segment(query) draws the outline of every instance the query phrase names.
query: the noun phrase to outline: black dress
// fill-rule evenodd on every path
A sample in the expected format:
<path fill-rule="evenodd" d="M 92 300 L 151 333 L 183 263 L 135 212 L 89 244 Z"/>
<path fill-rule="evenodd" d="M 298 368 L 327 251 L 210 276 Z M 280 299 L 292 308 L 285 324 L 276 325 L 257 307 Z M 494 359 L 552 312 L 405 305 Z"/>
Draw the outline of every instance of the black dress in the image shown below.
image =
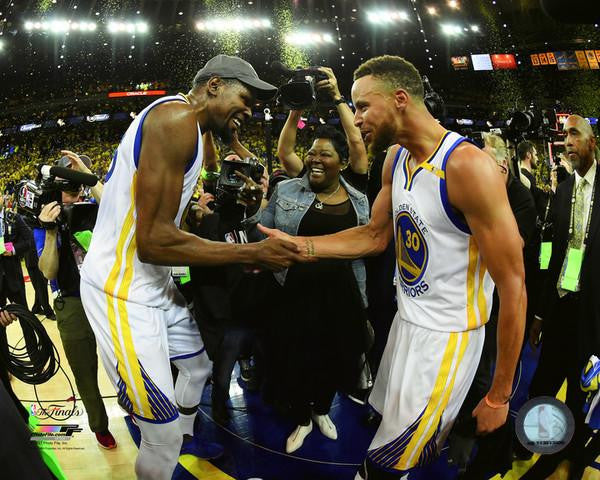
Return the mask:
<path fill-rule="evenodd" d="M 336 391 L 347 391 L 353 389 L 360 373 L 360 358 L 365 349 L 366 314 L 350 261 L 329 259 L 309 264 L 295 265 L 289 269 L 284 286 L 276 285 L 274 298 L 276 305 L 271 325 L 268 346 L 270 371 L 268 389 L 272 400 L 289 411 L 298 424 L 306 423 L 310 418 L 311 408 L 318 414 L 327 414 Z M 349 199 L 339 205 L 323 205 L 322 209 L 316 208 L 316 199 L 300 223 L 298 236 L 316 236 L 334 233 L 357 225 L 357 216 Z"/>

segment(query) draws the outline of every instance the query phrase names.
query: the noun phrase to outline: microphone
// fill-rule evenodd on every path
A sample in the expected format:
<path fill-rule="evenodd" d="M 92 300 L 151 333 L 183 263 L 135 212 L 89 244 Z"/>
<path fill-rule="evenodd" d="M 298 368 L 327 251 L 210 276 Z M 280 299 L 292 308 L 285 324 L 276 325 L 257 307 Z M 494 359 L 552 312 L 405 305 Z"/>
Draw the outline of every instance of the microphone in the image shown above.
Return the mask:
<path fill-rule="evenodd" d="M 81 184 L 92 187 L 98 183 L 98 179 L 95 175 L 83 173 L 70 168 L 45 165 L 38 166 L 38 168 L 43 177 L 47 177 L 52 176 L 59 177 L 74 183 Z"/>
<path fill-rule="evenodd" d="M 281 62 L 279 61 L 273 61 L 270 66 L 271 69 L 275 72 L 287 77 L 289 77 L 293 74 L 293 70 L 289 68 Z"/>
<path fill-rule="evenodd" d="M 434 91 L 431 85 L 427 76 L 425 75 L 423 75 L 422 80 L 424 87 L 425 93 L 430 93 L 434 92 Z"/>

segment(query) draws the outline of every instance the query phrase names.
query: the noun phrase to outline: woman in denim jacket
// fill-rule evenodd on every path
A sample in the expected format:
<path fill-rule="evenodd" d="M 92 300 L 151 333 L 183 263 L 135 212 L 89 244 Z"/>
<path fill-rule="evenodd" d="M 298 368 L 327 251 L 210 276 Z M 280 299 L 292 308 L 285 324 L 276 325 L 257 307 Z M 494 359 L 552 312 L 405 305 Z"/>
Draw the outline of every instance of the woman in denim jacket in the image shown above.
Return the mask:
<path fill-rule="evenodd" d="M 287 440 L 286 450 L 289 454 L 301 447 L 305 438 L 312 430 L 312 420 L 316 423 L 323 435 L 333 440 L 337 439 L 337 429 L 328 415 L 336 391 L 348 391 L 354 388 L 361 369 L 359 359 L 365 351 L 366 335 L 366 275 L 363 261 L 329 260 L 296 265 L 274 274 L 273 313 L 266 340 L 267 362 L 267 399 L 287 408 L 298 425 Z M 306 176 L 279 183 L 266 208 L 247 221 L 250 240 L 260 240 L 261 234 L 255 227 L 258 222 L 267 227 L 279 229 L 292 235 L 314 236 L 333 233 L 351 227 L 368 223 L 369 209 L 367 197 L 349 185 L 340 175 L 348 160 L 348 148 L 345 137 L 333 127 L 320 127 L 315 134 L 316 138 L 305 160 Z"/>

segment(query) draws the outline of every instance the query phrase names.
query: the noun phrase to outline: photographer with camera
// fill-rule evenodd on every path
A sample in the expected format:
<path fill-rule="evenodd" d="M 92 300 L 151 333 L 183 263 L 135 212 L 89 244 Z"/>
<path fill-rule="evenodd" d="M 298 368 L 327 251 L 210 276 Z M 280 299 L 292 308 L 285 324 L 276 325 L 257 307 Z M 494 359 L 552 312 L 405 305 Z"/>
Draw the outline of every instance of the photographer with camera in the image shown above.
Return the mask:
<path fill-rule="evenodd" d="M 195 316 L 209 357 L 213 362 L 212 416 L 220 424 L 226 423 L 230 417 L 227 405 L 232 371 L 238 358 L 248 359 L 254 350 L 258 321 L 262 316 L 262 306 L 267 300 L 264 285 L 265 273 L 247 269 L 239 264 L 215 267 L 194 267 L 190 268 Z M 237 244 L 249 243 L 241 222 L 247 217 L 255 214 L 267 189 L 267 174 L 260 164 L 241 159 L 239 153 L 247 159 L 254 157 L 239 141 L 236 134 L 230 146 L 236 153 L 228 154 L 221 163 L 221 172 L 211 192 L 205 192 L 191 208 L 188 217 L 191 232 L 204 239 Z M 210 134 L 204 138 L 204 158 L 210 164 L 216 163 L 217 152 Z"/>
<path fill-rule="evenodd" d="M 347 103 L 345 98 L 340 93 L 336 78 L 331 68 L 323 67 L 318 69 L 326 78 L 319 81 L 315 84 L 316 90 L 323 96 L 329 97 L 333 102 L 340 118 L 340 122 L 344 130 L 349 150 L 348 165 L 342 172 L 344 179 L 350 183 L 353 187 L 362 192 L 366 192 L 368 179 L 368 160 L 366 148 L 359 129 L 354 125 L 354 114 Z M 298 124 L 302 115 L 302 110 L 291 110 L 280 134 L 277 150 L 277 155 L 287 173 L 291 177 L 301 178 L 306 172 L 306 168 L 303 162 L 295 152 L 296 139 Z"/>
<path fill-rule="evenodd" d="M 108 429 L 108 419 L 98 384 L 98 362 L 95 337 L 83 308 L 79 292 L 80 279 L 79 270 L 86 253 L 87 245 L 82 236 L 72 230 L 61 214 L 65 207 L 71 207 L 81 199 L 83 188 L 79 184 L 74 191 L 61 191 L 61 203 L 55 201 L 43 206 L 38 218 L 42 227 L 34 232 L 39 256 L 39 267 L 44 276 L 51 281 L 56 280 L 59 290 L 53 304 L 57 319 L 57 326 L 67 359 L 73 373 L 77 388 L 88 415 L 89 428 L 94 432 L 99 445 L 106 449 L 116 448 L 116 441 Z M 69 168 L 82 173 L 90 173 L 89 158 L 81 156 L 65 149 L 57 166 Z M 101 201 L 102 185 L 100 181 L 92 190 L 96 203 Z M 95 219 L 86 221 L 87 225 L 80 226 L 83 232 L 91 232 Z"/>

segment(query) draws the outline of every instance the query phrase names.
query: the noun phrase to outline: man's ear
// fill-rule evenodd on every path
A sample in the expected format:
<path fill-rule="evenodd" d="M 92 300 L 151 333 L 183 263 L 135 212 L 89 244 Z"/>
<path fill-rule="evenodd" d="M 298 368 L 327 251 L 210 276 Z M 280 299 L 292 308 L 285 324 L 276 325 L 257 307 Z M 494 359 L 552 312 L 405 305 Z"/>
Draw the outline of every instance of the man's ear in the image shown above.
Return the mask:
<path fill-rule="evenodd" d="M 223 86 L 223 82 L 221 78 L 219 77 L 212 77 L 208 80 L 207 85 L 207 91 L 208 95 L 216 96 L 218 93 L 219 89 Z"/>
<path fill-rule="evenodd" d="M 406 107 L 408 103 L 409 99 L 409 95 L 407 91 L 403 89 L 397 89 L 394 93 L 394 101 L 396 108 L 400 110 L 404 110 Z"/>

